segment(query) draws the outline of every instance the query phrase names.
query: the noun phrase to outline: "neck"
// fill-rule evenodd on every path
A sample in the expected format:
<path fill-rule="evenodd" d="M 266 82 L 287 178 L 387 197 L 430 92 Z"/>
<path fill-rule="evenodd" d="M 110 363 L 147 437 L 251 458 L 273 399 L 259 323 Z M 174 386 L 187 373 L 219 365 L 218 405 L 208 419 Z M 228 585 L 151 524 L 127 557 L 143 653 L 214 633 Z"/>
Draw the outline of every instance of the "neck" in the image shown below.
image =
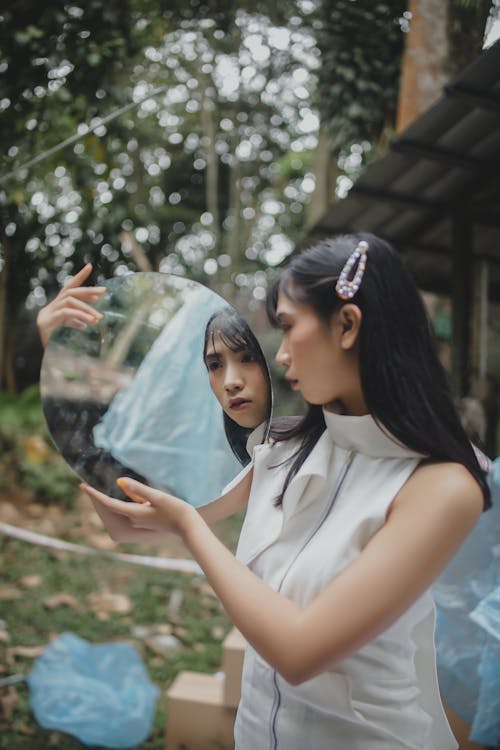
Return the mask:
<path fill-rule="evenodd" d="M 325 409 L 330 412 L 342 415 L 351 416 L 363 416 L 369 413 L 369 411 L 363 396 L 361 394 L 353 395 L 352 397 L 339 399 L 325 405 Z"/>

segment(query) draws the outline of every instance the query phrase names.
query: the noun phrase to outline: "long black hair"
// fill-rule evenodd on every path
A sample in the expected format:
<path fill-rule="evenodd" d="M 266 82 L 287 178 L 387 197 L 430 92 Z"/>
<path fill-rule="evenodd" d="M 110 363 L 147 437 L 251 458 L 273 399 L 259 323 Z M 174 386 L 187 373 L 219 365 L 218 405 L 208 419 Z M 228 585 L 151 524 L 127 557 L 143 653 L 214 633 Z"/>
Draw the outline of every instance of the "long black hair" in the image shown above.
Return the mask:
<path fill-rule="evenodd" d="M 439 359 L 431 324 L 419 292 L 400 256 L 388 243 L 372 234 L 360 233 L 322 241 L 293 258 L 288 266 L 270 289 L 267 302 L 268 315 L 273 324 L 277 326 L 276 311 L 278 295 L 280 291 L 291 299 L 311 306 L 321 320 L 329 324 L 332 314 L 346 302 L 336 294 L 335 284 L 347 260 L 361 240 L 368 242 L 367 264 L 360 287 L 350 302 L 356 304 L 362 312 L 359 347 L 361 385 L 368 410 L 379 425 L 408 447 L 435 460 L 456 462 L 464 465 L 479 483 L 483 493 L 485 510 L 491 505 L 488 485 L 470 442 L 460 422 L 452 397 L 446 373 Z M 295 454 L 278 502 L 282 501 L 286 488 L 326 427 L 321 406 L 311 405 L 300 423 L 281 431 L 280 439 L 300 438 L 300 446 Z"/>
<path fill-rule="evenodd" d="M 205 328 L 203 358 L 207 365 L 206 353 L 209 342 L 213 344 L 215 336 L 219 336 L 223 343 L 234 352 L 247 351 L 251 353 L 259 364 L 265 376 L 268 385 L 267 402 L 269 404 L 268 421 L 271 415 L 272 395 L 271 382 L 267 363 L 257 339 L 245 319 L 233 307 L 227 306 L 213 314 L 209 319 Z M 224 430 L 231 449 L 242 465 L 250 463 L 250 457 L 246 449 L 247 440 L 253 429 L 244 427 L 239 425 L 223 411 Z M 264 429 L 265 435 L 268 430 L 268 423 L 267 423 Z"/>

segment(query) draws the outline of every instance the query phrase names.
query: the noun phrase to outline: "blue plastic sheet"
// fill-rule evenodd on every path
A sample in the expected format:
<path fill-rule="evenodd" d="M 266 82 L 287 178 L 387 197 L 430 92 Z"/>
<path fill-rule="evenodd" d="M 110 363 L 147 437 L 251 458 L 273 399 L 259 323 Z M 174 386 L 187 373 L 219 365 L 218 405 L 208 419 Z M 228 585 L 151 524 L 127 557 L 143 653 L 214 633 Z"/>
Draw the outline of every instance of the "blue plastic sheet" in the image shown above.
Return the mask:
<path fill-rule="evenodd" d="M 500 457 L 494 461 L 489 478 L 492 495 L 492 508 L 482 515 L 473 531 L 432 588 L 437 608 L 436 640 L 438 675 L 441 694 L 445 703 L 471 727 L 470 739 L 483 745 L 495 747 L 500 740 Z"/>
<path fill-rule="evenodd" d="M 93 432 L 95 444 L 111 453 L 116 459 L 145 477 L 154 487 L 165 488 L 195 506 L 203 505 L 219 496 L 223 487 L 240 471 L 241 467 L 231 450 L 224 433 L 222 409 L 210 388 L 207 371 L 203 359 L 204 331 L 211 314 L 226 306 L 225 301 L 210 290 L 200 286 L 195 292 L 191 290 L 184 303 L 160 334 L 140 366 L 132 383 L 116 395 L 108 410 Z"/>
<path fill-rule="evenodd" d="M 146 739 L 151 731 L 159 690 L 151 681 L 137 652 L 131 645 L 120 643 L 108 643 L 93 645 L 78 636 L 67 632 L 56 638 L 36 661 L 28 679 L 31 705 L 37 721 L 42 727 L 69 733 L 86 745 L 120 749 L 135 747 Z"/>

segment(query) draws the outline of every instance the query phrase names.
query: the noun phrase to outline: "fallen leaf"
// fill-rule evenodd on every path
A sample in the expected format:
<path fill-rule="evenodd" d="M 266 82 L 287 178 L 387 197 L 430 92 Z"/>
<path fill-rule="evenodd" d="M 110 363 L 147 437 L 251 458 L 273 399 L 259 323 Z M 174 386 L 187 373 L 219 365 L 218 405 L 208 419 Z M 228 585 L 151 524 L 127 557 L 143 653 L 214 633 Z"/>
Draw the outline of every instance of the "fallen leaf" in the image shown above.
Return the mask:
<path fill-rule="evenodd" d="M 162 623 L 164 624 L 159 624 L 156 628 L 157 633 L 170 634 L 172 633 L 172 626 L 166 623 Z"/>
<path fill-rule="evenodd" d="M 116 594 L 105 592 L 103 593 L 93 593 L 87 596 L 87 600 L 90 606 L 97 615 L 102 614 L 114 613 L 117 614 L 128 614 L 133 608 L 133 603 L 127 595 L 123 594 Z"/>
<path fill-rule="evenodd" d="M 155 632 L 155 626 L 134 625 L 131 630 L 133 637 L 139 639 L 144 639 L 152 636 Z"/>
<path fill-rule="evenodd" d="M 11 647 L 6 649 L 6 653 L 7 659 L 18 656 L 28 658 L 35 658 L 42 654 L 45 649 L 45 645 L 41 645 L 43 646 L 25 647 L 19 646 L 15 647 Z"/>
<path fill-rule="evenodd" d="M 176 636 L 177 637 L 181 639 L 185 639 L 188 635 L 188 630 L 184 627 L 175 627 L 171 630 Z"/>
<path fill-rule="evenodd" d="M 69 553 L 65 550 L 57 549 L 51 549 L 49 554 L 53 559 L 58 560 L 64 561 L 68 559 L 68 557 Z"/>
<path fill-rule="evenodd" d="M 164 658 L 163 658 L 159 656 L 154 656 L 149 659 L 149 664 L 152 666 L 159 667 L 163 666 L 165 662 Z"/>
<path fill-rule="evenodd" d="M 20 589 L 13 587 L 5 587 L 0 589 L 0 599 L 5 601 L 19 599 L 24 595 Z"/>
<path fill-rule="evenodd" d="M 217 596 L 210 584 L 205 581 L 204 581 L 200 583 L 199 588 L 201 594 L 205 596 L 209 596 L 215 598 L 217 598 Z"/>
<path fill-rule="evenodd" d="M 50 450 L 48 445 L 42 437 L 37 435 L 31 435 L 25 440 L 24 445 L 25 458 L 31 463 L 42 464 L 46 459 L 49 454 Z"/>
<path fill-rule="evenodd" d="M 3 500 L 0 504 L 0 520 L 5 523 L 16 525 L 19 521 L 21 517 L 19 512 L 14 504 Z"/>
<path fill-rule="evenodd" d="M 0 715 L 2 719 L 7 720 L 9 719 L 19 701 L 19 696 L 16 689 L 13 687 L 9 687 L 5 690 L 4 690 L 0 696 Z"/>
<path fill-rule="evenodd" d="M 41 585 L 43 580 L 42 576 L 39 574 L 28 575 L 23 577 L 19 580 L 19 584 L 25 588 L 35 588 Z"/>
<path fill-rule="evenodd" d="M 216 640 L 221 640 L 224 638 L 225 634 L 225 629 L 221 626 L 216 625 L 212 628 L 211 633 L 212 637 Z"/>
<path fill-rule="evenodd" d="M 50 609 L 54 609 L 61 606 L 66 606 L 74 609 L 78 608 L 78 602 L 76 598 L 70 594 L 63 592 L 45 598 L 43 600 L 43 604 L 46 608 Z"/>
<path fill-rule="evenodd" d="M 109 535 L 105 533 L 88 533 L 87 536 L 87 540 L 89 544 L 98 549 L 106 551 L 113 550 L 115 549 L 117 545 Z"/>
<path fill-rule="evenodd" d="M 34 503 L 28 504 L 27 510 L 28 514 L 33 518 L 41 518 L 45 513 L 45 509 L 40 504 Z"/>
<path fill-rule="evenodd" d="M 17 727 L 17 732 L 23 735 L 30 736 L 34 736 L 32 735 L 36 734 L 36 730 L 29 726 L 25 724 L 24 724 Z"/>
<path fill-rule="evenodd" d="M 167 634 L 158 634 L 145 639 L 145 643 L 151 650 L 160 655 L 166 655 L 173 651 L 177 651 L 181 648 L 182 644 L 175 636 Z"/>
<path fill-rule="evenodd" d="M 183 592 L 179 589 L 174 589 L 171 593 L 169 598 L 169 602 L 167 607 L 167 611 L 168 619 L 174 622 L 179 621 L 179 611 L 182 604 L 184 596 Z"/>

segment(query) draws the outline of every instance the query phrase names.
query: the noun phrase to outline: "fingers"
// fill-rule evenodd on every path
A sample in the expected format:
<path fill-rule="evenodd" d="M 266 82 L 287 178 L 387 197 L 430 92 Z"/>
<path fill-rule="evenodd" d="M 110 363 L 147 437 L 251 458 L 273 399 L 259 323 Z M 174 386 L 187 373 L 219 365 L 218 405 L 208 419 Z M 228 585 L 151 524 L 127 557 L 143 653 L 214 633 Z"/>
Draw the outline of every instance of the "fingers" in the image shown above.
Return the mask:
<path fill-rule="evenodd" d="M 92 263 L 87 263 L 78 273 L 65 283 L 59 294 L 63 296 L 69 292 L 90 300 L 93 301 L 97 301 L 102 294 L 106 291 L 106 287 L 98 286 L 83 286 L 84 282 L 88 279 L 93 269 Z"/>
<path fill-rule="evenodd" d="M 103 314 L 97 311 L 88 304 L 80 299 L 76 296 L 72 295 L 59 300 L 57 307 L 60 305 L 65 305 L 59 309 L 69 312 L 73 312 L 84 318 L 87 318 L 89 322 L 96 322 L 103 318 Z"/>
<path fill-rule="evenodd" d="M 160 496 L 165 497 L 165 493 L 163 493 L 135 480 L 125 477 L 119 477 L 116 481 L 121 490 L 135 502 L 142 504 L 147 504 L 154 505 L 158 500 Z"/>
<path fill-rule="evenodd" d="M 80 489 L 84 492 L 93 500 L 95 500 L 114 512 L 119 514 L 128 518 L 133 518 L 137 516 L 137 512 L 143 509 L 139 507 L 121 500 L 118 500 L 107 495 L 86 484 L 82 483 L 79 485 Z"/>
<path fill-rule="evenodd" d="M 78 288 L 68 287 L 64 287 L 58 295 L 59 299 L 69 298 L 70 297 L 74 299 L 77 298 L 81 300 L 84 300 L 89 303 L 96 303 L 106 291 L 106 287 L 102 286 L 91 287 L 89 286 L 76 287 Z"/>
<path fill-rule="evenodd" d="M 90 275 L 93 269 L 92 263 L 87 263 L 72 279 L 67 282 L 65 286 L 71 288 L 77 287 L 82 285 Z"/>

